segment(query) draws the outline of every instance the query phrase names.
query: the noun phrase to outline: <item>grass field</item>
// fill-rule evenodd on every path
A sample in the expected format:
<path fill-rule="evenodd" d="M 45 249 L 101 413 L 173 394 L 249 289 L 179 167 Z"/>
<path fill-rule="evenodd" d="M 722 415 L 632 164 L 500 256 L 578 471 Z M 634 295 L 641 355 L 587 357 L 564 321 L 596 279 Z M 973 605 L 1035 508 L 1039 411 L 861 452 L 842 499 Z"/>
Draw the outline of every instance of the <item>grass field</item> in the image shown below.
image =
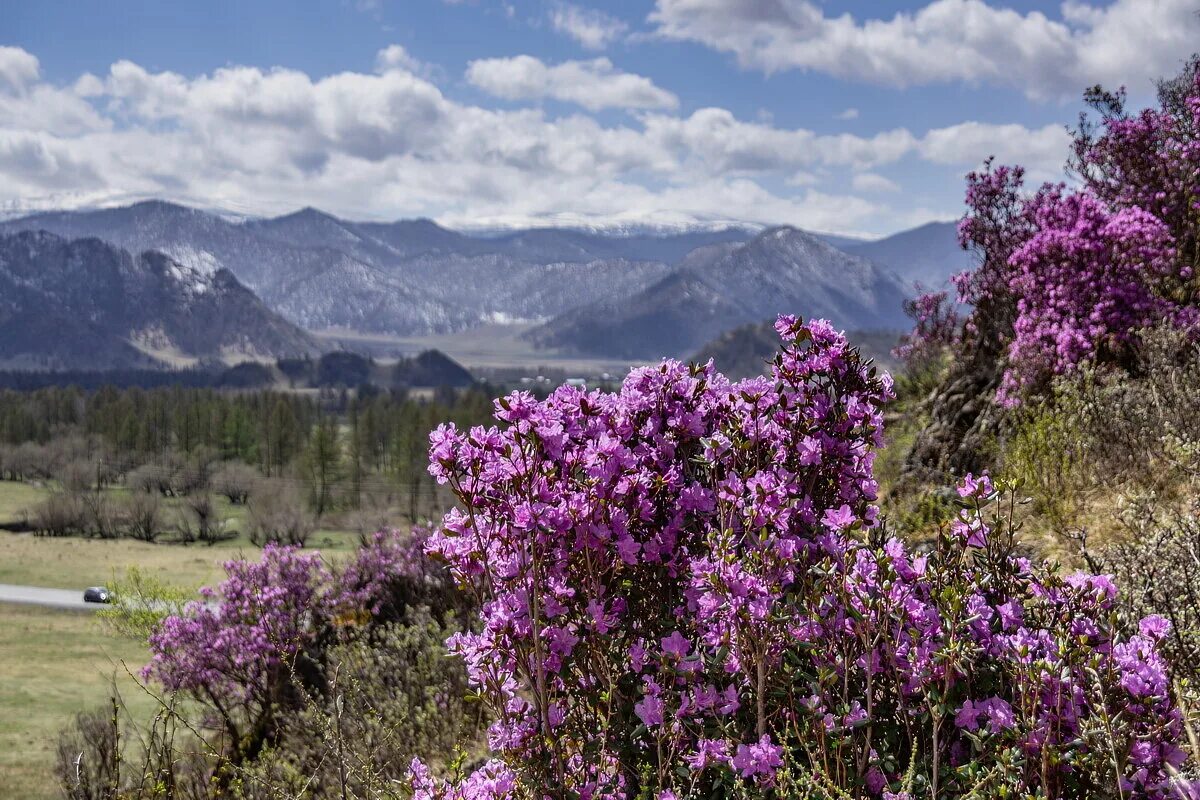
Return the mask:
<path fill-rule="evenodd" d="M 0 524 L 17 522 L 23 519 L 26 511 L 46 496 L 46 489 L 25 483 L 8 481 L 0 481 Z"/>
<path fill-rule="evenodd" d="M 135 718 L 146 718 L 154 702 L 139 689 L 125 671 L 124 662 L 135 672 L 148 659 L 145 645 L 116 637 L 107 632 L 93 614 L 0 603 L 0 798 L 42 799 L 60 796 L 52 774 L 58 733 L 79 712 L 93 709 L 107 702 L 113 680 Z M 128 539 L 104 540 L 73 537 L 54 538 L 0 530 L 0 583 L 82 590 L 85 586 L 108 583 L 135 565 L 158 579 L 189 589 L 218 584 L 224 575 L 220 562 L 239 557 L 256 559 L 261 551 L 239 532 L 237 537 L 210 547 L 202 544 L 149 543 Z M 49 489 L 28 484 L 0 481 L 0 523 L 16 522 L 45 496 Z M 349 531 L 317 530 L 309 540 L 309 547 L 334 562 L 355 551 L 357 536 Z M 232 527 L 238 530 L 244 509 L 231 507 L 221 498 L 222 510 L 232 521 Z"/>
<path fill-rule="evenodd" d="M 108 634 L 91 612 L 58 611 L 0 603 L 0 793 L 0 797 L 39 800 L 61 796 L 52 778 L 58 732 L 78 713 L 105 704 L 114 681 L 131 712 L 144 717 L 152 711 L 153 703 L 127 675 L 123 662 L 136 672 L 147 660 L 146 646 Z"/>
<path fill-rule="evenodd" d="M 257 558 L 258 549 L 240 531 L 236 537 L 211 546 L 202 544 L 148 543 L 129 539 L 103 540 L 74 537 L 44 537 L 0 531 L 0 582 L 44 587 L 80 589 L 122 576 L 128 567 L 135 565 L 165 581 L 190 588 L 217 583 L 223 576 L 221 562 L 238 557 Z M 0 481 L 0 524 L 21 520 L 25 512 L 46 495 L 47 489 L 23 483 Z M 318 530 L 310 537 L 309 546 L 335 560 L 352 550 L 357 542 L 356 535 L 346 531 Z M 222 497 L 218 502 L 235 530 L 239 529 L 244 509 L 230 506 Z"/>

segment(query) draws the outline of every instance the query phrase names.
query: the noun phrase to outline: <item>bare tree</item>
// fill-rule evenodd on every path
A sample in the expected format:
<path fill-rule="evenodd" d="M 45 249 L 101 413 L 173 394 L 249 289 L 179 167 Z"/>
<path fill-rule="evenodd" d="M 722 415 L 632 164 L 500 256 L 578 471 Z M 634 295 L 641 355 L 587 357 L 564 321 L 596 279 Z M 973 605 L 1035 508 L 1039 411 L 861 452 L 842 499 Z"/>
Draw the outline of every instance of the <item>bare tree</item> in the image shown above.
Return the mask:
<path fill-rule="evenodd" d="M 252 491 L 248 505 L 249 538 L 253 544 L 260 546 L 270 543 L 285 543 L 303 547 L 316 527 L 317 518 L 308 508 L 303 496 L 289 483 L 264 478 Z"/>
<path fill-rule="evenodd" d="M 211 481 L 211 488 L 217 493 L 225 497 L 234 505 L 244 504 L 248 501 L 252 489 L 259 478 L 258 471 L 252 467 L 241 462 L 226 462 L 214 472 Z"/>
<path fill-rule="evenodd" d="M 125 500 L 123 509 L 129 534 L 133 538 L 153 543 L 162 532 L 163 525 L 162 502 L 158 493 L 134 491 Z"/>
<path fill-rule="evenodd" d="M 180 523 L 181 538 L 186 542 L 199 541 L 211 545 L 219 541 L 230 538 L 234 535 L 228 528 L 228 520 L 222 516 L 212 494 L 206 491 L 201 491 L 187 496 L 184 502 L 184 515 Z"/>
<path fill-rule="evenodd" d="M 84 532 L 86 516 L 86 510 L 78 495 L 61 491 L 54 491 L 34 508 L 31 518 L 31 524 L 37 533 L 48 536 L 65 536 Z"/>

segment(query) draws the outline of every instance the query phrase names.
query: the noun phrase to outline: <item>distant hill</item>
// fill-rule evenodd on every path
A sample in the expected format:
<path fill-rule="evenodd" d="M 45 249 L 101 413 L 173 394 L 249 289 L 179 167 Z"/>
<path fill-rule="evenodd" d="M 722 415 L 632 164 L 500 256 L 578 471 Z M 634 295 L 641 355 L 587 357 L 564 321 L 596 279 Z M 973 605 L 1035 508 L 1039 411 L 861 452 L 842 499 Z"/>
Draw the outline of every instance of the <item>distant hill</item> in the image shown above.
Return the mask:
<path fill-rule="evenodd" d="M 430 350 L 421 353 L 414 357 L 399 360 L 392 371 L 392 384 L 401 387 L 441 387 L 464 388 L 472 385 L 476 382 L 470 372 L 448 356 L 437 350 Z"/>
<path fill-rule="evenodd" d="M 204 272 L 181 264 L 158 251 L 132 255 L 128 251 L 94 238 L 68 239 L 47 232 L 27 232 L 0 236 L 0 363 L 11 369 L 125 369 L 175 365 L 197 359 L 228 359 L 267 358 L 316 352 L 320 347 L 310 335 L 271 311 L 227 269 Z"/>
<path fill-rule="evenodd" d="M 901 308 L 906 289 L 898 278 L 868 260 L 845 253 L 819 237 L 794 228 L 782 227 L 765 231 L 746 243 L 715 245 L 695 250 L 664 279 L 639 292 L 576 309 L 530 331 L 528 335 L 537 345 L 586 354 L 623 358 L 650 358 L 689 355 L 725 331 L 784 313 L 830 318 L 840 327 L 871 329 L 900 329 L 908 327 Z"/>
<path fill-rule="evenodd" d="M 413 357 L 399 359 L 393 364 L 382 364 L 363 354 L 344 351 L 327 352 L 318 359 L 281 359 L 276 366 L 292 387 L 353 388 L 369 384 L 381 388 L 465 388 L 473 385 L 475 380 L 471 373 L 451 358 L 438 350 L 427 350 Z"/>
<path fill-rule="evenodd" d="M 94 236 L 134 252 L 157 250 L 204 273 L 227 268 L 274 309 L 295 323 L 311 329 L 342 328 L 366 332 L 418 335 L 454 332 L 487 323 L 549 319 L 570 309 L 644 288 L 668 274 L 671 264 L 698 247 L 719 242 L 742 241 L 752 235 L 743 229 L 618 236 L 561 229 L 520 230 L 489 237 L 474 237 L 442 228 L 430 220 L 403 220 L 392 223 L 350 222 L 311 208 L 271 219 L 236 222 L 199 210 L 161 201 L 149 201 L 118 208 L 72 212 L 46 212 L 0 223 L 0 233 L 40 229 L 71 238 Z"/>
<path fill-rule="evenodd" d="M 735 380 L 766 374 L 770 368 L 770 363 L 780 346 L 780 339 L 774 328 L 774 318 L 757 323 L 751 323 L 726 332 L 705 345 L 688 360 L 699 363 L 705 363 L 712 358 L 717 369 L 728 377 Z M 896 369 L 897 363 L 891 353 L 900 335 L 900 331 L 848 331 L 846 335 L 850 342 L 882 368 L 890 371 Z"/>
<path fill-rule="evenodd" d="M 961 248 L 957 241 L 956 222 L 933 222 L 879 240 L 855 243 L 851 242 L 841 245 L 846 252 L 863 257 L 895 273 L 905 284 L 906 288 L 918 284 L 930 290 L 947 286 L 951 276 L 973 266 L 971 254 Z"/>
<path fill-rule="evenodd" d="M 403 337 L 456 333 L 495 324 L 533 326 L 526 338 L 530 345 L 566 353 L 626 360 L 688 355 L 723 332 L 785 311 L 827 317 L 841 327 L 864 330 L 908 328 L 900 312 L 902 296 L 913 294 L 915 282 L 935 288 L 972 262 L 957 245 L 953 223 L 932 223 L 876 241 L 783 228 L 757 233 L 741 227 L 683 232 L 635 228 L 619 233 L 553 228 L 517 230 L 475 235 L 447 229 L 428 219 L 370 222 L 347 221 L 313 208 L 269 219 L 239 220 L 163 201 L 148 201 L 118 208 L 42 213 L 0 222 L 0 234 L 41 229 L 67 238 L 96 237 L 136 254 L 152 250 L 205 277 L 225 270 L 288 321 L 310 330 L 338 330 Z M 31 330 L 48 322 L 30 319 Z"/>

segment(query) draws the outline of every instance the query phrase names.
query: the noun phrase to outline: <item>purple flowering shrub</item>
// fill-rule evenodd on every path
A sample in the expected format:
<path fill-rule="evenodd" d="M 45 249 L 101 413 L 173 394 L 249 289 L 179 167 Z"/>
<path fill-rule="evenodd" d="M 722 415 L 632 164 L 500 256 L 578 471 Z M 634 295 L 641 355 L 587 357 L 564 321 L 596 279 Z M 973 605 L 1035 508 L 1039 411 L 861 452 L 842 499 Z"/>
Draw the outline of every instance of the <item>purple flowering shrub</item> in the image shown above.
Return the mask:
<path fill-rule="evenodd" d="M 1017 796 L 1068 797 L 1166 797 L 1181 760 L 1179 715 L 1170 698 L 1168 670 L 1155 645 L 1169 628 L 1161 618 L 1147 618 L 1136 636 L 1119 633 L 1113 584 L 1104 576 L 1062 576 L 1016 555 L 1012 527 L 988 478 L 967 478 L 959 489 L 965 506 L 931 553 L 913 554 L 877 521 L 872 460 L 881 435 L 881 406 L 892 396 L 890 378 L 876 375 L 828 324 L 781 317 L 776 328 L 784 340 L 770 376 L 731 384 L 711 367 L 670 362 L 633 371 L 616 394 L 562 387 L 541 403 L 521 392 L 497 401 L 497 426 L 463 431 L 444 425 L 431 436 L 431 472 L 461 500 L 426 546 L 481 603 L 479 626 L 448 641 L 495 720 L 487 736 L 494 758 L 471 774 L 443 780 L 418 760 L 411 770 L 415 798 L 616 797 L 684 798 L 759 795 L 875 798 Z"/>
<path fill-rule="evenodd" d="M 893 351 L 893 355 L 911 365 L 924 365 L 936 359 L 944 350 L 953 346 L 959 335 L 960 322 L 958 312 L 951 302 L 946 291 L 921 292 L 916 298 L 905 301 L 905 312 L 914 322 L 914 328 L 902 337 L 900 343 Z"/>
<path fill-rule="evenodd" d="M 231 560 L 224 564 L 227 577 L 217 589 L 201 589 L 202 600 L 166 617 L 151 631 L 149 642 L 152 658 L 141 674 L 171 692 L 187 696 L 202 709 L 202 726 L 215 732 L 211 747 L 218 756 L 217 774 L 229 779 L 228 765 L 238 768 L 257 759 L 267 747 L 279 748 L 290 718 L 319 704 L 337 688 L 330 670 L 331 653 L 342 652 L 362 641 L 405 642 L 411 650 L 414 634 L 404 632 L 405 626 L 412 627 L 418 640 L 432 627 L 451 632 L 467 616 L 467 607 L 442 565 L 432 563 L 424 552 L 425 529 L 410 532 L 380 531 L 348 563 L 336 570 L 326 567 L 319 554 L 306 554 L 293 547 L 267 544 L 259 561 Z M 390 691 L 406 691 L 404 675 Z M 365 700 L 377 710 L 387 698 Z"/>
<path fill-rule="evenodd" d="M 1200 77 L 1195 61 L 1161 96 L 1160 107 L 1132 115 L 1125 111 L 1123 95 L 1092 89 L 1086 99 L 1102 114 L 1099 123 L 1083 121 L 1075 133 L 1070 169 L 1080 179 L 1077 188 L 1046 184 L 1032 194 L 1024 194 L 1024 170 L 987 163 L 984 169 L 968 176 L 966 200 L 968 212 L 959 227 L 960 242 L 979 256 L 979 267 L 954 278 L 960 302 L 973 307 L 963 323 L 958 349 L 1000 349 L 1005 364 L 997 398 L 1008 407 L 1045 388 L 1053 377 L 1069 373 L 1084 361 L 1129 368 L 1140 330 L 1162 321 L 1188 328 L 1197 322 L 1196 268 L 1200 262 Z M 929 324 L 919 316 L 911 340 L 919 344 L 928 337 Z M 932 297 L 919 301 L 933 310 Z"/>

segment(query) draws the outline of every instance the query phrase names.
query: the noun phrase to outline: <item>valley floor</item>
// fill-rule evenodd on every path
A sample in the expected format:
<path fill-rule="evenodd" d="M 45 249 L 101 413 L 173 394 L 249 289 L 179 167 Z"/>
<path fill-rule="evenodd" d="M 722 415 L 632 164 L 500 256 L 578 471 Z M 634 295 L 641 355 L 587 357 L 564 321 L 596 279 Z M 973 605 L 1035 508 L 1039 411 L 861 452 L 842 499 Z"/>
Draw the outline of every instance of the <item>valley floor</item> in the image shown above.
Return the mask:
<path fill-rule="evenodd" d="M 406 337 L 356 332 L 344 329 L 331 329 L 315 332 L 319 338 L 329 342 L 342 343 L 355 350 L 366 351 L 377 357 L 384 358 L 415 354 L 430 349 L 439 350 L 467 368 L 511 368 L 534 369 L 540 367 L 555 368 L 589 377 L 607 373 L 619 379 L 625 375 L 634 363 L 615 359 L 581 357 L 549 349 L 538 349 L 522 338 L 522 334 L 536 326 L 531 324 L 517 325 L 492 324 L 457 333 L 415 337 Z"/>

